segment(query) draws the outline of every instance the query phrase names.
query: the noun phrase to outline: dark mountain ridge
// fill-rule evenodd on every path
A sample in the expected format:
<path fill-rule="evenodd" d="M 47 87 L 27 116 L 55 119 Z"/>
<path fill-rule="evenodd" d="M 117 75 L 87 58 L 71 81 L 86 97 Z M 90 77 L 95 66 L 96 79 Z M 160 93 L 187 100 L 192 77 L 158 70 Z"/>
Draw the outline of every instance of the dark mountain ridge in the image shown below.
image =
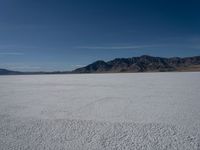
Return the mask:
<path fill-rule="evenodd" d="M 182 58 L 178 57 L 166 58 L 160 57 L 156 57 L 145 55 L 143 55 L 139 57 L 125 58 L 117 58 L 113 60 L 107 62 L 100 60 L 81 68 L 75 70 L 71 72 L 76 73 L 101 73 L 112 72 L 116 73 L 121 72 L 156 72 L 177 71 L 200 71 L 200 56 L 188 57 Z"/>

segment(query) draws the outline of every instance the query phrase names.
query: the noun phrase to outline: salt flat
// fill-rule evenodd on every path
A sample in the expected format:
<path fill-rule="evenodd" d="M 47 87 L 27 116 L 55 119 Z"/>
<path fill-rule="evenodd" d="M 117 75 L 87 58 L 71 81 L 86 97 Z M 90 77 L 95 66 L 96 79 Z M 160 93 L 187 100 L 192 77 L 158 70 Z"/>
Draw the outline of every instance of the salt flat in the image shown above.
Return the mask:
<path fill-rule="evenodd" d="M 81 149 L 153 149 L 161 149 L 200 149 L 200 73 L 138 73 L 116 74 L 90 74 L 56 75 L 0 76 L 0 149 L 68 149 L 72 150 Z"/>

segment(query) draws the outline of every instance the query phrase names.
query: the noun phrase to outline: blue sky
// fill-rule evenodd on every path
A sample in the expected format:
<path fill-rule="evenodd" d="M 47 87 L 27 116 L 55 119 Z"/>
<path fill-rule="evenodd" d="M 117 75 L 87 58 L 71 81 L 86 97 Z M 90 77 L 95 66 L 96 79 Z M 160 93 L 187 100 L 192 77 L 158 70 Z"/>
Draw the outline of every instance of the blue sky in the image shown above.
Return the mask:
<path fill-rule="evenodd" d="M 96 60 L 109 60 L 118 57 L 132 57 L 146 54 L 156 56 L 169 57 L 178 56 L 182 57 L 189 56 L 200 55 L 200 0 L 110 0 L 0 0 L 0 68 L 4 68 L 23 71 L 42 71 L 69 70 L 86 65 Z"/>

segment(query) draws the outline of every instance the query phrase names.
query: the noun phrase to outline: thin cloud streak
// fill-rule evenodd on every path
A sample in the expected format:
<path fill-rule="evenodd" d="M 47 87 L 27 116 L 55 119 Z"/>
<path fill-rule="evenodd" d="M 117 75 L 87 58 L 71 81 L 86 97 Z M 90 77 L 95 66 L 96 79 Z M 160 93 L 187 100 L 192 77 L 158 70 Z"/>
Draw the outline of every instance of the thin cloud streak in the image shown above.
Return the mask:
<path fill-rule="evenodd" d="M 79 49 L 106 49 L 110 50 L 109 49 L 113 50 L 117 50 L 120 49 L 118 50 L 123 49 L 136 49 L 147 48 L 151 48 L 158 47 L 167 46 L 165 45 L 133 45 L 129 46 L 79 46 L 74 48 Z"/>
<path fill-rule="evenodd" d="M 80 64 L 76 64 L 74 65 L 70 65 L 73 67 L 82 67 L 87 65 Z"/>
<path fill-rule="evenodd" d="M 24 55 L 24 53 L 18 52 L 0 52 L 0 55 Z"/>

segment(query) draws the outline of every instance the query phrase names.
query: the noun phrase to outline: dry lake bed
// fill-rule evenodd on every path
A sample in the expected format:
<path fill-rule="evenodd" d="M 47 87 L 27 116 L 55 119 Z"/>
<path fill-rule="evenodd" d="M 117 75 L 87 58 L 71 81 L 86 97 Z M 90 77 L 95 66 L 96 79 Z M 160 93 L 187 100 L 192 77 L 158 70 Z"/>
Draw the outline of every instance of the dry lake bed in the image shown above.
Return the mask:
<path fill-rule="evenodd" d="M 63 75 L 52 75 L 0 76 L 0 150 L 37 150 L 52 150 L 54 149 L 59 150 L 63 149 L 70 150 L 104 150 L 102 149 L 111 150 L 135 149 L 148 150 L 174 150 L 200 150 L 200 73 L 192 72 L 188 73 L 137 73 L 115 74 L 85 74 Z"/>

